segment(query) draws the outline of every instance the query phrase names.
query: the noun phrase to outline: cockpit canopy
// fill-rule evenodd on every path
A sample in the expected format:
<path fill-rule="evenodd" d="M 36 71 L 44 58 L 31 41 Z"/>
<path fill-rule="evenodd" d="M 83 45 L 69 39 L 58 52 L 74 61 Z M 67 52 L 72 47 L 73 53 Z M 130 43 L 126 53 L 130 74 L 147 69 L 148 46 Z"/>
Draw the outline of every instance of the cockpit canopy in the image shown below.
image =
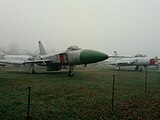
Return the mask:
<path fill-rule="evenodd" d="M 82 49 L 77 46 L 71 46 L 69 47 L 68 47 L 66 51 L 71 51 L 80 50 Z"/>
<path fill-rule="evenodd" d="M 137 54 L 133 57 L 148 57 L 144 54 Z"/>

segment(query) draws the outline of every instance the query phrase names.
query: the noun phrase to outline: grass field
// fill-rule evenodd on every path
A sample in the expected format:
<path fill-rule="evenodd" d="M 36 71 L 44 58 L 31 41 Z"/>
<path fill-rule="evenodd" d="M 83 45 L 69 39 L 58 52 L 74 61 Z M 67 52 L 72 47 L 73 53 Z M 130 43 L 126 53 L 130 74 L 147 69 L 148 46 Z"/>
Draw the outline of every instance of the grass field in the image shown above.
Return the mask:
<path fill-rule="evenodd" d="M 144 90 L 145 86 L 145 72 L 137 72 L 129 70 L 116 71 L 112 69 L 108 69 L 99 67 L 91 67 L 85 68 L 81 67 L 77 67 L 75 70 L 75 77 L 67 77 L 67 72 L 65 71 L 53 73 L 51 72 L 47 73 L 47 72 L 31 74 L 27 71 L 19 69 L 15 71 L 5 70 L 0 72 L 0 120 L 21 120 L 26 119 L 27 111 L 28 87 L 31 87 L 30 119 L 33 120 L 108 120 L 113 119 L 118 120 L 123 119 L 157 120 L 160 118 L 160 75 L 155 71 L 149 71 L 148 73 L 147 88 L 146 95 Z M 116 75 L 115 84 L 115 98 L 114 111 L 111 110 L 112 92 L 112 77 L 114 73 Z"/>

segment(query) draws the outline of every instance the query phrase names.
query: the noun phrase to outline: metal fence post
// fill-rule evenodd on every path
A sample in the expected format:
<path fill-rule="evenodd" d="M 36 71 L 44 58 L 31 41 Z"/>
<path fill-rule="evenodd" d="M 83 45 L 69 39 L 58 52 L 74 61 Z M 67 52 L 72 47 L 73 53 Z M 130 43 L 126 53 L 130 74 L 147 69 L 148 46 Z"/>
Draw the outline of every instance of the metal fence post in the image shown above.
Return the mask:
<path fill-rule="evenodd" d="M 146 72 L 145 77 L 145 95 L 147 91 L 147 81 L 148 71 L 148 67 L 146 67 L 146 71 L 145 74 Z"/>
<path fill-rule="evenodd" d="M 29 91 L 28 98 L 28 105 L 27 116 L 27 120 L 29 120 L 29 116 L 30 104 L 30 97 L 31 87 L 28 87 Z"/>
<path fill-rule="evenodd" d="M 115 102 L 114 97 L 114 93 L 115 89 L 114 91 L 115 87 L 115 75 L 113 75 L 113 80 L 112 93 L 112 111 L 114 111 L 114 100 Z"/>

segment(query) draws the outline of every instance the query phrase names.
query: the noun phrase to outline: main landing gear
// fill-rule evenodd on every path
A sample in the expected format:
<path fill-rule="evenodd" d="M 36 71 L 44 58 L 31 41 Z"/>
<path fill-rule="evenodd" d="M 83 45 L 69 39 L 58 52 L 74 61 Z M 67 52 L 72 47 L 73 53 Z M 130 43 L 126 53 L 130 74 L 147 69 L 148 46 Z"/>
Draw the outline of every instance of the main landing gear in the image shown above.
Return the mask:
<path fill-rule="evenodd" d="M 73 66 L 71 66 L 70 65 L 69 70 L 68 76 L 73 77 L 74 76 L 73 71 Z"/>
<path fill-rule="evenodd" d="M 120 70 L 120 66 L 116 66 L 116 70 L 119 71 Z"/>
<path fill-rule="evenodd" d="M 31 63 L 30 65 L 31 69 L 31 73 L 34 74 L 35 72 L 34 67 L 34 63 Z"/>
<path fill-rule="evenodd" d="M 135 69 L 135 71 L 139 71 L 138 70 L 141 72 L 142 71 L 142 67 L 138 66 L 136 66 Z"/>

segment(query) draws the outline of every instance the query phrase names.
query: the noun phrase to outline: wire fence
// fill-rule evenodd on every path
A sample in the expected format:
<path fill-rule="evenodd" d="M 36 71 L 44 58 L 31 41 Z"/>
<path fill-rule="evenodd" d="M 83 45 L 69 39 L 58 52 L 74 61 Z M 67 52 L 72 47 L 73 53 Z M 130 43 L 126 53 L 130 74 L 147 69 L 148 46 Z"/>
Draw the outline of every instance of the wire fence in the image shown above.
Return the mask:
<path fill-rule="evenodd" d="M 23 86 L 20 87 L 13 83 L 12 89 L 7 87 L 1 88 L 1 95 L 2 99 L 0 101 L 1 106 L 0 111 L 0 118 L 3 119 L 11 118 L 18 119 L 36 119 L 39 114 L 42 119 L 44 115 L 46 119 L 52 114 L 56 113 L 56 109 L 53 107 L 60 107 L 62 113 L 64 105 L 67 109 L 71 109 L 69 112 L 73 112 L 72 109 L 75 109 L 76 103 L 80 102 L 80 108 L 86 106 L 87 111 L 87 103 L 92 101 L 94 105 L 97 104 L 102 104 L 110 106 L 110 109 L 115 115 L 118 109 L 122 111 L 128 109 L 134 109 L 135 105 L 138 108 L 143 106 L 147 108 L 149 105 L 149 111 L 143 114 L 147 115 L 151 111 L 152 111 L 158 107 L 158 111 L 160 106 L 156 106 L 152 105 L 152 99 L 157 105 L 156 101 L 160 100 L 160 70 L 154 71 L 148 71 L 146 68 L 146 71 L 141 73 L 135 72 L 128 72 L 124 75 L 125 71 L 119 72 L 114 72 L 108 73 L 107 77 L 103 80 L 95 81 L 90 80 L 90 81 L 81 80 L 81 82 L 78 81 L 72 82 L 68 80 L 63 83 L 58 82 L 54 82 L 54 84 L 49 84 L 51 83 L 46 84 L 46 88 L 44 87 L 38 86 L 31 87 L 35 90 L 31 91 L 28 87 L 23 88 Z M 157 113 L 156 117 L 152 117 L 157 118 L 160 114 Z M 143 103 L 146 99 L 148 103 Z M 52 109 L 52 113 L 48 112 Z M 102 99 L 107 100 L 102 102 Z M 70 103 L 69 102 L 70 100 L 74 100 Z M 39 82 L 34 83 L 37 85 Z M 50 106 L 47 104 L 52 104 Z M 132 106 L 133 108 L 128 108 Z M 96 102 L 99 100 L 100 102 Z M 69 114 L 71 113 L 64 113 Z"/>
<path fill-rule="evenodd" d="M 114 99 L 113 101 L 120 103 L 124 102 L 124 101 L 128 100 L 137 96 L 143 97 L 148 96 L 150 96 L 151 99 L 153 97 L 151 96 L 156 94 L 157 95 L 157 99 L 160 99 L 160 73 L 159 71 L 155 72 L 148 72 L 147 69 L 145 73 L 144 71 L 144 76 L 139 79 L 140 78 L 134 79 L 126 80 L 124 76 L 124 79 L 118 79 L 118 76 L 114 75 L 115 76 L 113 82 L 114 90 L 111 91 L 115 91 L 114 95 Z"/>

